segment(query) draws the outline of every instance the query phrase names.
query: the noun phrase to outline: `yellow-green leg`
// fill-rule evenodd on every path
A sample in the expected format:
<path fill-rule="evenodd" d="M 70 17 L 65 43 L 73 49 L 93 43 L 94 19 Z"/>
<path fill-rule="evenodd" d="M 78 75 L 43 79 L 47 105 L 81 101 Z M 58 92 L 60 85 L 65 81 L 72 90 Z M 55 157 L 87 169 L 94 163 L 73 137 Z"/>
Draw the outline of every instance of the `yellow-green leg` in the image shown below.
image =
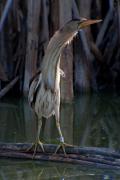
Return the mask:
<path fill-rule="evenodd" d="M 62 148 L 65 155 L 66 155 L 65 147 L 64 138 L 61 131 L 60 124 L 58 119 L 56 119 L 56 124 L 60 138 L 60 143 L 57 148 L 55 152 L 55 155 L 59 149 Z"/>
<path fill-rule="evenodd" d="M 60 143 L 57 147 L 55 153 L 56 154 L 61 147 L 65 156 L 66 154 L 67 156 L 66 152 L 65 147 L 73 147 L 73 145 L 68 144 L 64 142 L 64 138 L 61 131 L 60 124 L 58 120 L 56 120 L 56 125 L 59 133 L 60 139 Z"/>
<path fill-rule="evenodd" d="M 62 149 L 64 153 L 65 156 L 66 154 L 65 147 L 68 146 L 73 146 L 71 145 L 70 145 L 64 142 L 64 138 L 62 134 L 61 127 L 60 129 L 59 115 L 59 106 L 56 106 L 55 108 L 55 112 L 56 124 L 58 131 L 60 139 L 60 143 L 56 149 L 55 154 L 57 153 L 60 148 L 62 148 Z"/>
<path fill-rule="evenodd" d="M 38 125 L 37 129 L 38 127 L 37 134 L 37 135 L 35 143 L 33 143 L 31 147 L 26 151 L 28 151 L 34 148 L 33 159 L 35 155 L 38 147 L 39 145 L 40 147 L 41 148 L 43 152 L 45 152 L 44 149 L 43 144 L 40 140 L 39 138 L 42 125 L 42 120 L 40 117 L 38 120 L 38 124 L 37 127 Z"/>

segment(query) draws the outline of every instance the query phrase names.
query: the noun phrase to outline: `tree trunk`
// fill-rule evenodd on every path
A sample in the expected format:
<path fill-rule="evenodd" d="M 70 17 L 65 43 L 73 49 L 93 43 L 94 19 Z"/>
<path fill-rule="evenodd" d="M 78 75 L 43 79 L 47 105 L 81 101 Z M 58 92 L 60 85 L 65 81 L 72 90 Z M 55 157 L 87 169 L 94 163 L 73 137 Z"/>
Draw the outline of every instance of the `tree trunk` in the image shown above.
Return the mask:
<path fill-rule="evenodd" d="M 28 32 L 27 37 L 27 47 L 25 67 L 24 82 L 24 93 L 26 96 L 27 92 L 28 94 L 29 82 L 32 77 L 36 72 L 37 64 L 38 52 L 38 48 L 39 30 L 39 22 L 40 14 L 41 0 L 33 1 L 35 0 L 31 0 L 29 1 L 28 2 L 28 11 L 27 28 Z"/>
<path fill-rule="evenodd" d="M 93 83 L 92 76 L 92 61 L 91 63 L 92 56 L 90 52 L 90 49 L 88 43 L 88 38 L 91 38 L 91 35 L 90 28 L 88 28 L 84 30 L 86 32 L 80 31 L 80 32 L 74 44 L 75 66 L 75 75 L 74 73 L 75 81 L 75 89 L 76 89 L 78 93 L 85 92 L 90 92 L 91 88 L 91 84 Z M 90 18 L 91 4 L 91 0 L 89 1 L 81 1 L 79 2 L 77 1 L 78 6 L 78 10 L 75 10 L 74 8 L 74 11 L 78 11 L 80 15 L 80 17 L 83 17 Z M 77 5 L 76 8 L 77 9 Z"/>
<path fill-rule="evenodd" d="M 65 73 L 65 77 L 63 80 L 61 77 L 61 100 L 65 102 L 69 102 L 73 100 L 73 49 L 72 45 L 68 45 L 63 51 L 61 58 L 61 67 Z M 72 19 L 72 0 L 67 1 L 61 0 L 59 0 L 59 8 L 60 12 L 59 17 L 60 15 L 60 27 L 61 27 L 67 22 Z"/>

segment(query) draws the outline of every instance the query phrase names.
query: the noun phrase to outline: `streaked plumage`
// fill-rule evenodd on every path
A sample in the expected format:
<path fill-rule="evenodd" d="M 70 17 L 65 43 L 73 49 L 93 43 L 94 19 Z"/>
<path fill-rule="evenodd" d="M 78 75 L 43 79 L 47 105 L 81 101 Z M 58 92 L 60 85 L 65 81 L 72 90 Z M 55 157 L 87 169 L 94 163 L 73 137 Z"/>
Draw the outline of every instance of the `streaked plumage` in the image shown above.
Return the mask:
<path fill-rule="evenodd" d="M 42 63 L 40 72 L 36 74 L 36 75 L 32 80 L 30 84 L 29 94 L 28 98 L 30 104 L 38 118 L 38 132 L 36 142 L 39 141 L 39 135 L 41 127 L 41 119 L 42 117 L 49 118 L 50 116 L 55 114 L 56 122 L 60 138 L 60 143 L 61 141 L 62 145 L 64 152 L 65 152 L 63 145 L 64 143 L 64 139 L 61 132 L 59 120 L 60 96 L 60 76 L 61 72 L 60 67 L 60 58 L 61 52 L 65 45 L 73 39 L 73 38 L 77 33 L 79 29 L 88 25 L 91 24 L 99 22 L 99 20 L 95 20 L 77 19 L 78 20 L 73 20 L 69 22 L 61 29 L 57 31 L 51 39 L 49 43 L 43 59 L 43 63 Z M 41 142 L 37 144 L 41 144 Z M 35 150 L 36 152 L 36 147 Z"/>

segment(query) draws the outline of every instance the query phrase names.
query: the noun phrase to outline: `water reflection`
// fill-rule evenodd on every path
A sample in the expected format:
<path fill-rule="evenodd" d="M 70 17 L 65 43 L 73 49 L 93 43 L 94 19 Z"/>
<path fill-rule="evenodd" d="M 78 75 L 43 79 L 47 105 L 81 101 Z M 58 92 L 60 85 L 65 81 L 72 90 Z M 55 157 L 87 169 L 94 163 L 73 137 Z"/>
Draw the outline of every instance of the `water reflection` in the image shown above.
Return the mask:
<path fill-rule="evenodd" d="M 92 146 L 107 147 L 115 149 L 119 149 L 120 147 L 120 97 L 112 95 L 95 95 L 91 96 L 82 96 L 78 98 L 71 104 L 61 104 L 61 127 L 67 143 L 83 146 Z M 79 179 L 83 180 L 106 179 L 110 179 L 112 180 L 117 178 L 117 176 L 116 172 L 111 172 L 107 172 L 103 170 L 92 170 L 77 166 L 71 165 L 57 164 L 49 163 L 45 163 L 26 161 L 16 161 L 0 160 L 0 180 L 13 179 L 29 179 L 33 180 L 40 179 L 53 179 L 53 178 L 62 180 L 65 179 Z M 34 141 L 36 133 L 36 121 L 34 116 L 31 110 L 28 105 L 27 100 L 23 99 L 18 100 L 11 98 L 13 99 L 3 99 L 0 103 L 0 142 L 30 142 Z M 54 116 L 48 120 L 43 119 L 43 125 L 41 135 L 42 138 L 45 143 L 56 143 L 58 136 Z M 120 175 L 119 176 L 118 179 L 120 179 Z M 119 174 L 120 172 L 117 172 Z"/>
<path fill-rule="evenodd" d="M 112 95 L 95 95 L 91 96 L 82 96 L 78 98 L 71 104 L 61 104 L 61 127 L 67 143 L 83 146 L 88 146 L 107 147 L 116 149 L 120 147 L 120 130 L 119 132 L 120 126 L 120 97 Z M 0 141 L 19 142 L 30 142 L 35 139 L 36 131 L 36 121 L 34 116 L 27 102 L 25 99 L 21 100 L 11 99 L 13 100 L 3 100 L 0 103 Z M 58 133 L 56 127 L 54 116 L 48 120 L 43 119 L 43 126 L 41 136 L 44 142 L 49 143 L 57 143 Z"/>
<path fill-rule="evenodd" d="M 78 180 L 76 179 L 85 180 L 100 180 L 98 179 L 105 180 L 103 179 L 113 180 L 119 178 L 119 173 L 102 170 L 88 169 L 84 167 L 70 165 L 62 164 L 62 166 L 59 164 L 38 162 L 26 161 L 19 161 L 15 160 L 11 162 L 10 160 L 1 160 L 0 176 L 0 180 L 15 180 L 13 179 L 20 180 L 34 180 L 47 179 L 51 180 L 56 179 L 63 180 L 67 179 Z"/>
<path fill-rule="evenodd" d="M 75 108 L 74 115 L 75 113 L 74 124 L 74 130 L 75 128 L 74 135 L 74 143 L 83 146 L 87 146 L 106 147 L 118 149 L 120 148 L 120 131 L 119 133 L 120 125 L 120 97 L 108 95 L 104 96 L 103 95 L 97 96 L 99 95 L 97 95 L 91 96 L 84 96 L 78 99 L 76 99 Z"/>

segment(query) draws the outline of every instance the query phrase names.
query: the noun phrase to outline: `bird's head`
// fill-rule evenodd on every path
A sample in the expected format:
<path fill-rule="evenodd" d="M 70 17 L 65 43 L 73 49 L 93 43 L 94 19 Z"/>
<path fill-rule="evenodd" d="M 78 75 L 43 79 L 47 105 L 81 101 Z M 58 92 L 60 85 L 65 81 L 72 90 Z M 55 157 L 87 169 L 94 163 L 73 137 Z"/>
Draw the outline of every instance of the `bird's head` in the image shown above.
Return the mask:
<path fill-rule="evenodd" d="M 58 40 L 59 38 L 63 45 L 69 44 L 72 40 L 73 38 L 77 33 L 78 31 L 91 25 L 97 23 L 101 22 L 103 20 L 91 19 L 82 18 L 78 19 L 74 19 L 66 23 L 59 31 L 60 35 L 59 33 L 60 36 L 58 36 Z M 63 40 L 62 42 L 61 39 Z"/>
<path fill-rule="evenodd" d="M 81 29 L 86 28 L 86 27 L 91 25 L 94 24 L 98 23 L 102 21 L 101 19 L 97 20 L 99 19 L 91 19 L 82 18 L 78 19 L 74 19 L 68 22 L 68 23 L 60 30 L 68 33 L 72 32 L 76 32 L 80 30 Z"/>
<path fill-rule="evenodd" d="M 94 24 L 98 23 L 102 21 L 101 19 L 91 19 L 81 18 L 79 22 L 78 23 L 78 30 L 81 29 L 86 28 L 86 27 L 91 25 Z"/>

